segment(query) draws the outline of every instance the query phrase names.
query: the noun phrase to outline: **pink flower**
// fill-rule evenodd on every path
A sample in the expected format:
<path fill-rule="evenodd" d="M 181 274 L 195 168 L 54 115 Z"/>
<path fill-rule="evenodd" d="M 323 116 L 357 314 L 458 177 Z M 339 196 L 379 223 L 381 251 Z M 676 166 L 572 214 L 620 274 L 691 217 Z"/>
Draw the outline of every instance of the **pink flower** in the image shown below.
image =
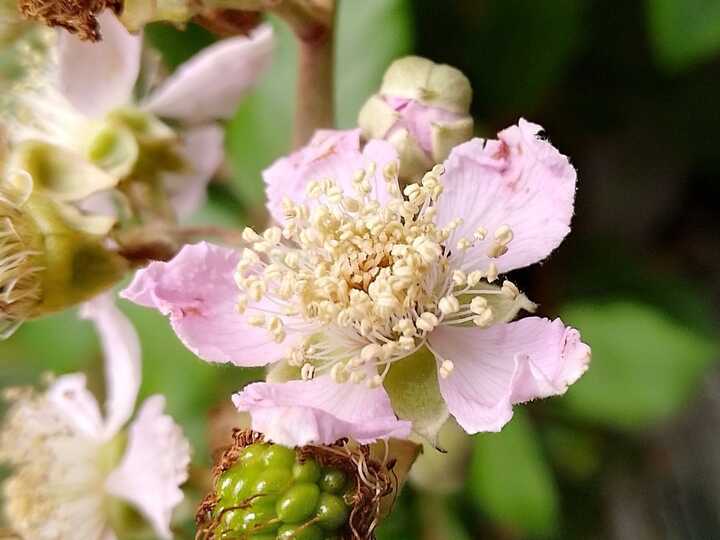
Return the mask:
<path fill-rule="evenodd" d="M 297 370 L 298 381 L 254 384 L 233 397 L 238 409 L 251 411 L 254 427 L 287 444 L 316 440 L 325 444 L 341 434 L 367 439 L 401 435 L 408 426 L 392 421 L 391 408 L 421 434 L 432 438 L 450 413 L 467 432 L 498 431 L 511 418 L 513 404 L 562 393 L 586 371 L 591 353 L 576 331 L 557 320 L 529 317 L 510 323 L 522 309 L 532 311 L 535 307 L 509 280 L 498 281 L 498 274 L 538 262 L 547 257 L 569 232 L 577 177 L 567 158 L 538 136 L 541 127 L 523 120 L 498 134 L 498 140 L 475 139 L 454 148 L 446 162 L 400 192 L 396 154 L 387 143 L 372 140 L 361 152 L 347 132 L 318 135 L 325 150 L 318 150 L 318 140 L 265 173 L 269 191 L 279 194 L 286 178 L 291 183 L 279 213 L 275 195 L 269 205 L 281 225 L 258 234 L 247 228 L 243 236 L 250 246 L 241 253 L 205 244 L 187 247 L 170 263 L 156 263 L 138 273 L 124 296 L 167 313 L 182 340 L 206 360 L 256 366 L 282 360 Z M 436 375 L 422 376 L 429 362 Z"/>
<path fill-rule="evenodd" d="M 184 498 L 179 486 L 186 480 L 190 449 L 180 427 L 164 413 L 165 399 L 159 395 L 148 397 L 124 435 L 124 429 L 133 414 L 141 380 L 140 345 L 132 325 L 117 308 L 109 295 L 102 295 L 84 306 L 82 315 L 93 322 L 100 336 L 105 358 L 106 400 L 104 417 L 94 396 L 88 391 L 84 374 L 71 374 L 58 377 L 44 394 L 21 392 L 11 398 L 13 403 L 0 436 L 0 458 L 16 470 L 6 484 L 8 516 L 14 529 L 25 538 L 44 540 L 59 538 L 81 538 L 89 540 L 111 540 L 117 537 L 111 526 L 108 512 L 114 497 L 131 505 L 146 518 L 160 538 L 171 538 L 170 523 L 172 511 Z"/>

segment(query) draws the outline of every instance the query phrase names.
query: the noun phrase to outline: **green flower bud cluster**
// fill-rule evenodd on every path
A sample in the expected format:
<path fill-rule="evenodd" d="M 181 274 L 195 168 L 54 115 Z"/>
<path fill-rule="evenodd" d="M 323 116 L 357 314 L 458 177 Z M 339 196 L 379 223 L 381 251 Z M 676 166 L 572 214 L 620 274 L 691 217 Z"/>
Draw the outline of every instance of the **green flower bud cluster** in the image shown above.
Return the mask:
<path fill-rule="evenodd" d="M 350 514 L 350 507 L 346 501 L 350 500 L 353 489 L 346 473 L 338 469 L 324 468 L 313 458 L 301 459 L 295 450 L 280 445 L 257 442 L 242 449 L 236 463 L 218 478 L 216 484 L 216 502 L 213 512 L 215 526 L 213 539 L 280 540 L 340 540 L 346 528 Z"/>

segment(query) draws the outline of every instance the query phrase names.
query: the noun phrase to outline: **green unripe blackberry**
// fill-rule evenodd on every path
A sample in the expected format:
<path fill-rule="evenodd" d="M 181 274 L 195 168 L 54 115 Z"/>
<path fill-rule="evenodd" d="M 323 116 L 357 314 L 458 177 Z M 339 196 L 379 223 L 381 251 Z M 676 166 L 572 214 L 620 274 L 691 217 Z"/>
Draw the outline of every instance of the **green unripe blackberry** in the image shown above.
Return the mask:
<path fill-rule="evenodd" d="M 345 473 L 336 469 L 331 469 L 324 471 L 320 480 L 320 485 L 323 490 L 330 493 L 337 494 L 341 493 L 346 484 L 347 478 Z"/>
<path fill-rule="evenodd" d="M 348 475 L 340 469 L 323 467 L 316 459 L 279 445 L 256 442 L 239 449 L 234 455 L 230 466 L 216 478 L 213 504 L 210 510 L 212 538 L 216 540 L 236 538 L 246 540 L 330 540 L 342 538 L 347 530 L 350 509 L 341 494 L 349 489 Z"/>
<path fill-rule="evenodd" d="M 319 525 L 325 530 L 334 531 L 340 528 L 347 521 L 349 514 L 349 510 L 345 502 L 342 497 L 328 493 L 323 493 L 320 497 L 316 514 Z"/>
<path fill-rule="evenodd" d="M 278 501 L 276 507 L 277 516 L 284 522 L 289 524 L 300 523 L 312 516 L 317 506 L 320 495 L 320 489 L 316 484 L 308 483 L 297 483 L 287 491 Z"/>
<path fill-rule="evenodd" d="M 307 482 L 316 483 L 320 478 L 322 470 L 315 460 L 308 460 L 302 463 L 296 463 L 293 467 L 293 476 L 296 481 L 301 482 Z"/>

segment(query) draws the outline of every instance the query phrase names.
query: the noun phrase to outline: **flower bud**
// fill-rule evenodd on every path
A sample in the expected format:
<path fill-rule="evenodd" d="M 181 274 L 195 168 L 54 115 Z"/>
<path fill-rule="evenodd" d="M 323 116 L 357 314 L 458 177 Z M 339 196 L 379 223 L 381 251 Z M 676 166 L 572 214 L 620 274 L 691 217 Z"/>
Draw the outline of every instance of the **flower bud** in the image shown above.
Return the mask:
<path fill-rule="evenodd" d="M 33 186 L 31 175 L 24 171 L 9 175 L 0 184 L 0 337 L 7 337 L 25 320 L 56 312 L 86 300 L 119 281 L 127 269 L 127 263 L 123 258 L 107 249 L 102 242 L 108 228 L 108 221 L 100 216 L 85 216 L 73 207 L 54 198 L 41 188 Z"/>
<path fill-rule="evenodd" d="M 394 145 L 400 156 L 400 175 L 404 180 L 419 176 L 436 164 L 446 159 L 453 147 L 471 138 L 473 133 L 473 120 L 469 113 L 472 91 L 469 80 L 458 69 L 415 56 L 408 56 L 393 62 L 385 73 L 379 93 L 372 96 L 359 112 L 358 123 L 365 138 L 386 139 Z"/>

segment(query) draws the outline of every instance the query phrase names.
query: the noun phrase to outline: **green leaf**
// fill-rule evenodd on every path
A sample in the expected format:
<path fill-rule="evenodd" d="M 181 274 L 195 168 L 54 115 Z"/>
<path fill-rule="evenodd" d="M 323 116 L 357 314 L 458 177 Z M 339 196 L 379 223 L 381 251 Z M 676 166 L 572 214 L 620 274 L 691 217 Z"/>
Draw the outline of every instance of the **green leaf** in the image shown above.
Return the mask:
<path fill-rule="evenodd" d="M 630 429 L 641 428 L 664 419 L 678 410 L 694 392 L 703 374 L 718 353 L 718 342 L 704 333 L 682 323 L 649 304 L 617 300 L 605 304 L 577 302 L 562 310 L 563 320 L 581 331 L 584 340 L 592 347 L 593 358 L 589 371 L 569 390 L 562 403 L 573 415 L 615 427 Z"/>
<path fill-rule="evenodd" d="M 435 444 L 439 431 L 449 416 L 446 404 L 440 393 L 437 372 L 436 360 L 433 355 L 427 348 L 423 347 L 416 353 L 393 364 L 384 380 L 384 386 L 391 400 L 394 409 L 399 418 L 412 422 L 414 431 Z"/>
<path fill-rule="evenodd" d="M 345 128 L 355 127 L 357 123 L 357 114 L 367 98 L 378 90 L 385 70 L 392 61 L 411 52 L 413 40 L 413 29 L 409 2 L 405 0 L 368 0 L 361 2 L 340 2 L 340 6 L 337 30 L 339 38 L 338 42 L 336 67 L 337 107 L 338 126 Z"/>
<path fill-rule="evenodd" d="M 669 72 L 678 72 L 710 59 L 720 52 L 720 3 L 715 0 L 648 0 L 649 25 L 652 43 L 658 63 Z"/>
<path fill-rule="evenodd" d="M 516 410 L 514 417 L 501 433 L 476 434 L 474 451 L 470 471 L 470 494 L 473 502 L 479 511 L 505 526 L 533 536 L 548 537 L 557 532 L 559 516 L 558 492 L 552 474 L 539 446 L 532 425 L 523 410 Z"/>
<path fill-rule="evenodd" d="M 237 114 L 229 124 L 227 137 L 229 157 L 234 173 L 234 183 L 240 195 L 250 203 L 261 203 L 264 199 L 264 187 L 260 173 L 275 160 L 289 152 L 294 114 L 297 47 L 293 35 L 283 22 L 272 18 L 276 39 L 276 43 L 272 65 L 256 89 L 241 105 Z M 356 116 L 365 99 L 378 88 L 384 72 L 390 61 L 409 52 L 412 38 L 412 28 L 408 0 L 366 0 L 362 2 L 341 2 L 338 17 L 336 75 L 336 95 L 338 127 L 353 127 L 356 123 Z M 384 28 L 392 28 L 392 32 L 378 31 Z"/>
<path fill-rule="evenodd" d="M 163 59 L 168 66 L 173 69 L 190 58 L 201 49 L 215 42 L 215 38 L 210 32 L 195 24 L 188 24 L 185 29 L 181 30 L 169 23 L 152 23 L 145 26 L 144 34 L 148 40 L 162 55 Z"/>

